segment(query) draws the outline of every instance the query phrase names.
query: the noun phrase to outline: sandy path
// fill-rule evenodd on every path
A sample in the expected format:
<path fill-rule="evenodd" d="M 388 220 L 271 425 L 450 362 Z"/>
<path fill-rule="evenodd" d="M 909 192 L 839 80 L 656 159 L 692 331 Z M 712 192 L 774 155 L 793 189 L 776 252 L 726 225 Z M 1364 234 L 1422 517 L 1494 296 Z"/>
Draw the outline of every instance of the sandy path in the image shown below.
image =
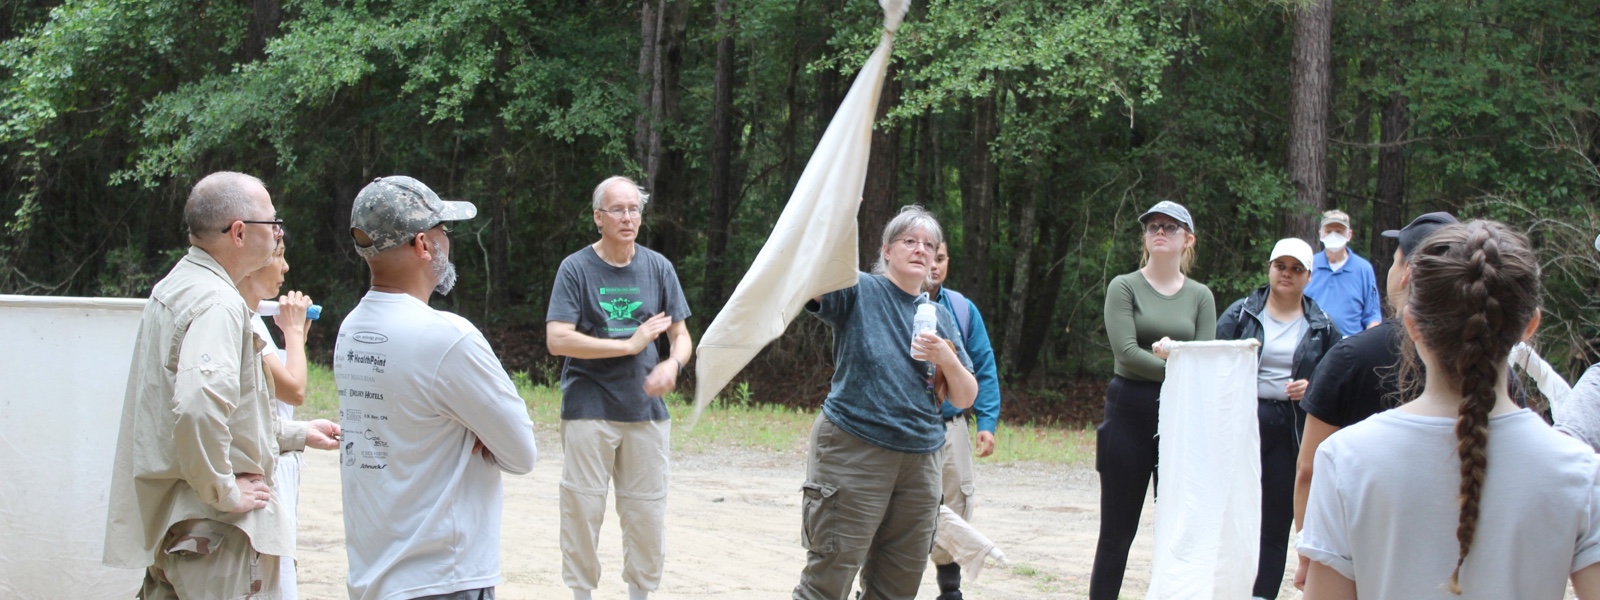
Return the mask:
<path fill-rule="evenodd" d="M 799 488 L 804 472 L 804 454 L 739 449 L 675 456 L 668 510 L 668 558 L 662 587 L 654 597 L 666 600 L 694 598 L 766 599 L 787 597 L 805 560 L 799 541 Z M 967 597 L 975 599 L 1084 598 L 1097 536 L 1098 479 L 1092 470 L 1035 465 L 998 465 L 978 461 L 979 498 L 975 523 L 1000 544 L 1014 565 L 1009 569 L 991 563 L 978 580 L 963 585 Z M 541 460 L 531 475 L 505 477 L 506 502 L 502 543 L 503 582 L 497 590 L 500 599 L 570 599 L 561 579 L 557 524 L 560 451 L 552 436 L 541 432 Z M 336 454 L 327 452 L 307 452 L 300 509 L 300 588 L 303 599 L 344 598 L 346 565 Z M 596 599 L 609 600 L 626 598 L 626 586 L 621 580 L 620 534 L 614 512 L 608 512 L 600 549 L 604 571 Z M 1123 594 L 1127 598 L 1141 597 L 1148 582 L 1153 505 L 1147 498 L 1141 532 L 1133 549 Z M 924 578 L 919 598 L 934 598 L 937 592 L 931 567 Z"/>

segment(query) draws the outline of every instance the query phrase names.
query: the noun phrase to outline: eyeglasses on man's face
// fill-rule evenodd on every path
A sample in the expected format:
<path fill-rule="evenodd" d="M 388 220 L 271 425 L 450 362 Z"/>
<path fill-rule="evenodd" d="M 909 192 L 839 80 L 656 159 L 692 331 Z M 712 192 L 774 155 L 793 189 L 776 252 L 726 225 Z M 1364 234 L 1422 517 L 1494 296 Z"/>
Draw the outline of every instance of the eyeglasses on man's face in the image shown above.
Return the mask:
<path fill-rule="evenodd" d="M 1170 236 L 1175 235 L 1184 230 L 1183 226 L 1177 223 L 1171 222 L 1152 222 L 1146 224 L 1144 228 L 1145 235 L 1159 235 Z"/>
<path fill-rule="evenodd" d="M 937 252 L 938 244 L 934 242 L 918 240 L 911 238 L 902 238 L 894 241 L 903 247 L 908 250 L 914 251 L 919 248 L 925 248 L 929 254 L 933 254 Z"/>
<path fill-rule="evenodd" d="M 615 219 L 621 219 L 633 217 L 641 217 L 644 209 L 641 207 L 628 206 L 630 207 L 616 207 L 608 209 L 601 209 L 600 211 L 608 214 Z"/>
<path fill-rule="evenodd" d="M 257 224 L 270 225 L 273 233 L 275 237 L 281 237 L 284 232 L 284 221 L 280 219 L 274 220 L 237 220 L 236 222 L 247 224 Z M 232 222 L 229 225 L 220 231 L 220 233 L 227 233 L 231 231 L 232 227 Z"/>

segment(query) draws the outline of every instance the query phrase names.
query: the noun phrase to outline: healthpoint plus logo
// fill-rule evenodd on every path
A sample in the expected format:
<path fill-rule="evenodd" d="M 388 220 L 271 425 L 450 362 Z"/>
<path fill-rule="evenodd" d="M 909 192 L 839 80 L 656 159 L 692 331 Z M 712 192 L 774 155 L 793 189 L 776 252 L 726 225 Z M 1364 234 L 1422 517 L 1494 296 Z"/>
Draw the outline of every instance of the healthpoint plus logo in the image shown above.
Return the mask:
<path fill-rule="evenodd" d="M 369 365 L 376 367 L 385 367 L 387 361 L 385 355 L 372 353 L 353 351 L 347 351 L 346 359 L 347 363 Z"/>

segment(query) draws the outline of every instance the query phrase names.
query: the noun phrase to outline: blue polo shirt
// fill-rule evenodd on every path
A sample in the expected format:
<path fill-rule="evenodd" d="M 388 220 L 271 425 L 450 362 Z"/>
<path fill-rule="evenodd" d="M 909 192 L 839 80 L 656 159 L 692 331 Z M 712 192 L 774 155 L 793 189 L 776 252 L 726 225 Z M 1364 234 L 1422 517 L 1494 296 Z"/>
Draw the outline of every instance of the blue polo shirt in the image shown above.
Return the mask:
<path fill-rule="evenodd" d="M 1370 263 L 1347 248 L 1347 261 L 1340 270 L 1335 271 L 1330 267 L 1325 251 L 1314 255 L 1312 277 L 1304 292 L 1313 299 L 1333 321 L 1343 336 L 1353 335 L 1365 329 L 1366 324 L 1382 320 L 1382 302 L 1378 294 L 1374 271 Z"/>

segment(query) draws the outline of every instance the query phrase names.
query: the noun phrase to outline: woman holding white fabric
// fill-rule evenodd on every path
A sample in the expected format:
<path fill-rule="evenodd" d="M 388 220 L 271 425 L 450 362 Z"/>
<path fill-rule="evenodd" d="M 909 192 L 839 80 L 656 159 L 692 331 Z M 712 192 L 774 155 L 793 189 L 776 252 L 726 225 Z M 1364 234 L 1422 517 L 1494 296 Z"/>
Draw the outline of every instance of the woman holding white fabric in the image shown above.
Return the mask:
<path fill-rule="evenodd" d="M 1229 306 L 1218 319 L 1216 339 L 1231 340 L 1255 339 L 1262 344 L 1258 347 L 1257 407 L 1260 441 L 1261 524 L 1258 568 L 1252 594 L 1257 599 L 1276 598 L 1282 583 L 1294 505 L 1293 495 L 1300 436 L 1307 414 L 1298 406 L 1321 359 L 1342 337 L 1334 321 L 1304 292 L 1312 277 L 1313 251 L 1309 244 L 1297 238 L 1285 238 L 1276 243 L 1269 257 L 1269 283 Z"/>
<path fill-rule="evenodd" d="M 864 598 L 914 599 L 932 546 L 940 499 L 942 452 L 946 432 L 936 389 L 948 389 L 948 401 L 960 409 L 971 405 L 978 389 L 953 316 L 923 295 L 935 253 L 943 239 L 937 220 L 919 206 L 905 207 L 885 228 L 874 274 L 860 273 L 856 285 L 814 298 L 805 309 L 833 328 L 835 370 L 831 388 L 811 433 L 802 507 L 802 543 L 807 550 L 807 563 L 792 597 L 803 600 L 845 600 L 859 572 Z M 919 304 L 935 307 L 937 319 L 936 333 L 918 333 L 913 326 Z"/>
<path fill-rule="evenodd" d="M 1157 429 L 1160 389 L 1165 376 L 1165 342 L 1213 340 L 1216 330 L 1216 305 L 1210 289 L 1186 275 L 1195 247 L 1194 223 L 1186 208 L 1173 201 L 1160 201 L 1141 216 L 1144 259 L 1140 269 L 1114 278 L 1107 287 L 1104 320 L 1113 352 L 1116 375 L 1108 386 L 1104 419 L 1097 429 L 1096 469 L 1101 478 L 1100 497 L 1101 521 L 1089 593 L 1091 600 L 1116 600 L 1119 594 L 1130 548 L 1137 532 L 1145 495 L 1156 472 L 1158 446 Z"/>
<path fill-rule="evenodd" d="M 310 324 L 305 314 L 312 301 L 299 291 L 290 291 L 282 297 L 278 296 L 289 267 L 284 256 L 287 240 L 285 236 L 275 249 L 272 262 L 242 278 L 237 286 L 248 307 L 255 316 L 252 325 L 257 335 L 264 343 L 261 353 L 263 364 L 267 367 L 269 388 L 278 401 L 276 407 L 279 419 L 286 422 L 293 419 L 294 408 L 303 404 L 307 390 L 308 374 L 305 343 Z M 295 451 L 280 455 L 274 475 L 272 493 L 277 496 L 292 522 L 297 522 L 295 516 L 303 452 Z M 261 301 L 278 297 L 279 311 L 273 319 L 283 333 L 285 343 L 282 351 L 276 347 L 263 319 L 258 313 Z M 283 600 L 297 599 L 295 561 L 281 560 L 279 581 Z"/>

